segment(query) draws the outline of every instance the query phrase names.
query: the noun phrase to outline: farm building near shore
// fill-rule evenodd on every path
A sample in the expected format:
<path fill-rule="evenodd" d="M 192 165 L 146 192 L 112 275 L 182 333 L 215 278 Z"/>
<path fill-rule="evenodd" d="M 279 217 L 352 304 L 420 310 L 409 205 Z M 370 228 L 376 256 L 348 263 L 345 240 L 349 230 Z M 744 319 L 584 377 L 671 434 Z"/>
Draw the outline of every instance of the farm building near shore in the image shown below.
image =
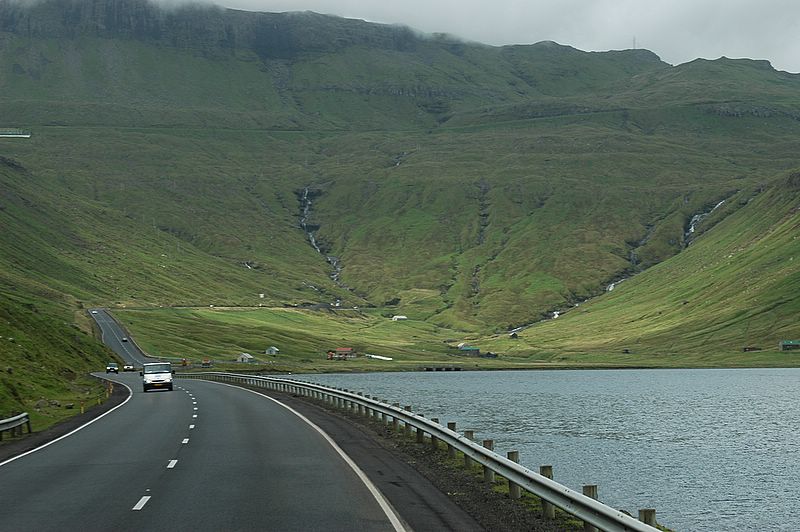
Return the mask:
<path fill-rule="evenodd" d="M 332 360 L 342 360 L 351 359 L 356 357 L 356 353 L 354 349 L 350 347 L 343 348 L 337 348 L 333 350 L 327 350 L 327 359 Z"/>

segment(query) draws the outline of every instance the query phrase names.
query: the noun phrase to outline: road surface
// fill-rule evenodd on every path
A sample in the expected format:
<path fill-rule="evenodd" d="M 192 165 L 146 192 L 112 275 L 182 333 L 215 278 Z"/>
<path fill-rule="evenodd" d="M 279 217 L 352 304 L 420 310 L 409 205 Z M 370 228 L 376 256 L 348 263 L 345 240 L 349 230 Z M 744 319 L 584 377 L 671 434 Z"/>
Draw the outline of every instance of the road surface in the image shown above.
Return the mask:
<path fill-rule="evenodd" d="M 122 358 L 124 362 L 129 362 L 138 368 L 145 363 L 155 361 L 149 358 L 131 341 L 125 341 L 122 339 L 127 339 L 127 333 L 121 329 L 108 312 L 101 308 L 94 308 L 89 310 L 91 317 L 95 320 L 101 330 L 103 343 L 105 344 Z"/>
<path fill-rule="evenodd" d="M 174 391 L 162 390 L 143 393 L 139 373 L 99 374 L 131 389 L 130 399 L 82 428 L 40 449 L 0 463 L 0 530 L 252 530 L 301 531 L 481 530 L 479 525 L 411 467 L 396 458 L 352 424 L 317 407 L 291 400 L 302 414 L 271 397 L 230 386 L 205 381 L 176 379 Z M 110 317 L 100 310 L 92 315 L 103 329 L 104 341 L 127 360 L 139 365 L 146 360 L 131 342 L 121 342 L 122 333 Z"/>

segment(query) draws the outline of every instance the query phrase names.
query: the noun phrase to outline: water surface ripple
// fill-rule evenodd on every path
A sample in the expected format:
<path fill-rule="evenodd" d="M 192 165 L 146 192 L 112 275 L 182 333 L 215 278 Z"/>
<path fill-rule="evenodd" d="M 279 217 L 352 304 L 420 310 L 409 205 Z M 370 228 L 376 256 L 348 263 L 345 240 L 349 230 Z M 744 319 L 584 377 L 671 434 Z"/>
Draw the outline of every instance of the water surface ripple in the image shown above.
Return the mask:
<path fill-rule="evenodd" d="M 314 375 L 300 378 L 367 394 L 405 405 L 426 416 L 456 422 L 459 430 L 473 429 L 477 439 L 494 439 L 496 451 L 520 450 L 520 462 L 537 472 L 539 465 L 553 464 L 555 480 L 579 492 L 584 484 L 598 484 L 600 501 L 636 515 L 640 508 L 657 508 L 658 521 L 678 531 L 797 530 L 800 526 L 800 497 L 796 482 L 800 477 L 800 408 L 796 394 L 800 388 L 800 369 L 760 369 L 752 370 L 680 370 L 441 372 Z"/>

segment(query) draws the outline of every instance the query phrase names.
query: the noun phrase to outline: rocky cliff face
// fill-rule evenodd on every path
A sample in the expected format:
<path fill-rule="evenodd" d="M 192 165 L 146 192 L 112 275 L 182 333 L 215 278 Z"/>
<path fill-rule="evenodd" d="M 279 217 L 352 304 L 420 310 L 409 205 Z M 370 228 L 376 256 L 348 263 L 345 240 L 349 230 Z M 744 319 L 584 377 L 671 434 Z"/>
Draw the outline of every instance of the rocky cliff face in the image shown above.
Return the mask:
<path fill-rule="evenodd" d="M 184 48 L 197 48 L 207 50 L 231 50 L 237 48 L 252 49 L 264 58 L 290 56 L 307 51 L 332 51 L 347 46 L 360 44 L 378 48 L 402 50 L 413 48 L 418 40 L 410 29 L 403 27 L 382 25 L 306 12 L 300 13 L 257 13 L 225 9 L 213 6 L 189 4 L 174 8 L 163 8 L 147 0 L 44 0 L 34 3 L 17 0 L 0 0 L 0 30 L 28 37 L 47 38 L 75 38 L 81 36 L 136 39 Z"/>

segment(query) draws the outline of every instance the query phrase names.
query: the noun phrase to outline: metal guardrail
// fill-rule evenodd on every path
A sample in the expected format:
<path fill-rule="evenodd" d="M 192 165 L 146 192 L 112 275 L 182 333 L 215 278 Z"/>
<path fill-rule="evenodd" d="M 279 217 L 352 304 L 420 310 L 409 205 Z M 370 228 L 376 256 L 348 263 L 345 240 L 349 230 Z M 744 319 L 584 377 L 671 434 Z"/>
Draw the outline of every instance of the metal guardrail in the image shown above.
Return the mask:
<path fill-rule="evenodd" d="M 27 426 L 28 433 L 31 433 L 30 419 L 27 413 L 23 413 L 9 418 L 0 420 L 0 440 L 2 440 L 3 432 L 10 431 L 12 432 L 12 436 L 17 435 L 21 435 L 22 433 L 23 426 Z"/>
<path fill-rule="evenodd" d="M 425 433 L 434 441 L 441 441 L 478 463 L 532 494 L 591 525 L 608 532 L 623 532 L 627 531 L 654 532 L 658 529 L 610 507 L 590 497 L 566 487 L 507 458 L 438 423 L 436 419 L 429 419 L 402 408 L 397 404 L 391 405 L 358 393 L 328 387 L 308 382 L 291 379 L 216 372 L 199 373 L 178 373 L 175 377 L 206 380 L 258 387 L 314 398 L 366 416 L 379 416 L 387 423 L 390 417 L 395 428 L 402 422 L 408 435 L 411 428 L 416 430 L 418 442 Z"/>

